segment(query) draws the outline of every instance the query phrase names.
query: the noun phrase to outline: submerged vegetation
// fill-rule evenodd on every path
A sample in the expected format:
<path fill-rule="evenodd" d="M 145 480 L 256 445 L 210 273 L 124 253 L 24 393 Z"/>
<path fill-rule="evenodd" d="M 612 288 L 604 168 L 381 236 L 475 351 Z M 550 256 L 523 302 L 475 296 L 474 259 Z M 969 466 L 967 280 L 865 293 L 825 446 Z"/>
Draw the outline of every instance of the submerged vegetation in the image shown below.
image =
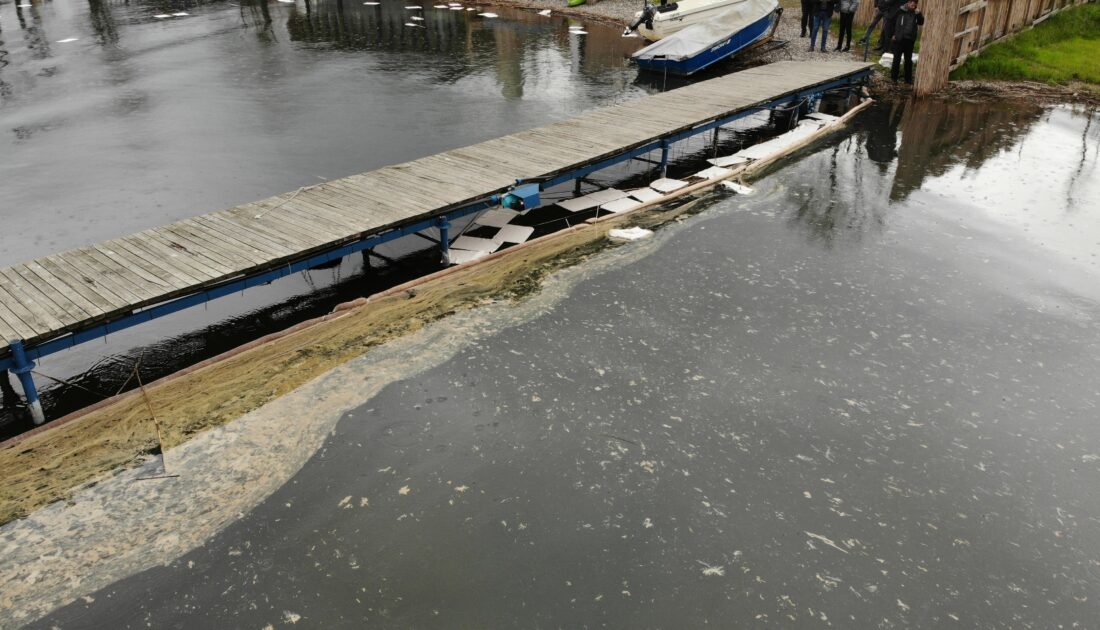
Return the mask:
<path fill-rule="evenodd" d="M 984 79 L 1037 81 L 1046 83 L 1063 84 L 1079 81 L 1100 86 L 1100 5 L 1090 3 L 1061 12 L 1031 29 L 1003 42 L 992 45 L 979 55 L 969 59 L 951 75 L 956 80 L 980 80 Z"/>

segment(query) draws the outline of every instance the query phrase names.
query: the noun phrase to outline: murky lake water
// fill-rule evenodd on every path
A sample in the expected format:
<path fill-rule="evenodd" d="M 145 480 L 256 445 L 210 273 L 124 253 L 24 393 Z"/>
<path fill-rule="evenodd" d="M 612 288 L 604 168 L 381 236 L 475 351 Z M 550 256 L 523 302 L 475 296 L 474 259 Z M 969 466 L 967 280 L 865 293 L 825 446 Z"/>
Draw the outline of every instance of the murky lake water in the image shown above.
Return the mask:
<path fill-rule="evenodd" d="M 569 35 L 568 26 L 579 21 L 496 7 L 497 19 L 478 17 L 475 12 L 442 10 L 408 11 L 403 1 L 387 0 L 377 7 L 349 1 L 275 2 L 122 2 L 62 0 L 29 3 L 19 0 L 0 2 L 0 265 L 7 265 L 352 174 L 462 146 L 564 118 L 644 93 L 626 59 L 638 40 L 623 40 L 615 29 L 591 23 L 585 36 Z M 335 269 L 305 273 L 109 337 L 108 341 L 46 358 L 41 370 L 98 392 L 113 392 L 124 382 L 138 353 L 144 352 L 148 380 L 331 309 L 333 305 L 438 268 L 438 256 L 425 256 L 400 267 L 366 270 L 358 256 Z M 46 406 L 54 417 L 99 399 L 73 387 L 56 388 L 41 378 Z M 408 253 L 410 243 L 398 243 L 378 250 L 395 258 Z M 181 11 L 188 16 L 156 18 Z"/>
<path fill-rule="evenodd" d="M 442 364 L 390 386 L 362 408 L 350 410 L 321 450 L 289 483 L 231 527 L 172 564 L 124 580 L 49 616 L 38 627 L 261 626 L 296 621 L 311 627 L 680 627 L 765 625 L 775 627 L 1087 627 L 1100 617 L 1100 446 L 1100 265 L 1100 116 L 1071 108 L 1039 109 L 1008 103 L 930 104 L 874 106 L 846 132 L 759 181 L 755 197 L 710 196 L 705 212 L 661 231 L 647 256 L 629 257 L 630 246 L 603 255 L 555 305 L 530 321 L 486 321 L 501 332 L 479 339 Z"/>

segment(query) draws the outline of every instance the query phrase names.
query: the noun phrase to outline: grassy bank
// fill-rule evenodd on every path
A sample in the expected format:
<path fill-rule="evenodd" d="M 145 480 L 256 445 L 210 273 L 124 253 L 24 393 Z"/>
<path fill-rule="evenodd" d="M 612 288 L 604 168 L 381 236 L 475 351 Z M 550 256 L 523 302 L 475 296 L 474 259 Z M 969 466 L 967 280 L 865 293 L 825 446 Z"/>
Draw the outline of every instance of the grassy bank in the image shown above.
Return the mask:
<path fill-rule="evenodd" d="M 1100 85 L 1100 4 L 1087 4 L 1067 10 L 1004 42 L 993 45 L 979 55 L 968 60 L 950 76 L 954 80 L 1023 80 L 1057 84 L 1065 84 L 1077 81 Z"/>

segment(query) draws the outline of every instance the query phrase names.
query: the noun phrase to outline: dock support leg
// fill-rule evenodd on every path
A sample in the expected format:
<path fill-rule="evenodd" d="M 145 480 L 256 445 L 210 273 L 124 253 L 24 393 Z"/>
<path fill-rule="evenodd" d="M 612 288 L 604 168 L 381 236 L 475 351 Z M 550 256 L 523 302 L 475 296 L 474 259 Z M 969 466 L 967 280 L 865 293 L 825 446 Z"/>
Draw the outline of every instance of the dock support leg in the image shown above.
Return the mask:
<path fill-rule="evenodd" d="M 41 425 L 46 421 L 31 373 L 35 364 L 27 358 L 23 344 L 21 340 L 11 340 L 9 344 L 16 367 L 9 370 L 19 378 L 34 424 Z"/>
<path fill-rule="evenodd" d="M 574 195 L 579 196 L 581 195 L 582 187 L 582 179 L 583 178 L 579 177 L 574 180 L 575 184 L 574 185 Z"/>
<path fill-rule="evenodd" d="M 669 142 L 662 140 L 661 143 L 661 150 L 660 173 L 662 178 L 666 177 L 668 163 L 669 151 Z"/>
<path fill-rule="evenodd" d="M 714 128 L 714 131 L 712 141 L 712 157 L 717 158 L 719 138 L 719 132 L 721 128 L 720 126 Z"/>
<path fill-rule="evenodd" d="M 440 234 L 440 246 L 443 264 L 450 264 L 449 253 L 449 237 L 450 221 L 445 217 L 439 218 L 438 227 Z"/>

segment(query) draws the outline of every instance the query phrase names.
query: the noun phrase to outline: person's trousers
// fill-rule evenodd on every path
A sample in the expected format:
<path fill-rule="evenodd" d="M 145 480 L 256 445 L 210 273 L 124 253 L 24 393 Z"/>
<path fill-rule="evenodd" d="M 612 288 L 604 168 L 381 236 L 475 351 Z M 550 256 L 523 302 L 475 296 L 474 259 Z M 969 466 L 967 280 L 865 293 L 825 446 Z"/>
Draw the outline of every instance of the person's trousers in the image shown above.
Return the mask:
<path fill-rule="evenodd" d="M 818 32 L 822 33 L 821 34 L 820 50 L 825 51 L 826 45 L 827 37 L 831 20 L 831 14 L 818 12 L 813 14 L 813 19 L 810 38 L 810 50 L 814 48 Z"/>
<path fill-rule="evenodd" d="M 837 48 L 850 47 L 852 38 L 853 24 L 855 13 L 840 13 L 839 18 L 839 28 Z M 845 44 L 845 37 L 847 37 L 847 44 Z"/>
<path fill-rule="evenodd" d="M 883 14 L 881 10 L 876 10 L 875 14 L 872 20 L 866 31 L 862 41 L 866 44 L 868 44 L 876 26 L 883 20 Z"/>
<path fill-rule="evenodd" d="M 890 48 L 895 28 L 895 20 L 897 16 L 897 10 L 884 14 L 883 19 L 883 25 L 881 37 L 879 41 L 879 48 L 888 49 Z"/>
<path fill-rule="evenodd" d="M 898 79 L 903 55 L 904 57 L 904 64 L 905 82 L 909 84 L 913 84 L 913 64 L 912 57 L 915 41 L 912 39 L 895 40 L 893 51 L 894 55 L 891 70 L 891 78 L 895 83 Z"/>
<path fill-rule="evenodd" d="M 801 36 L 806 36 L 811 24 L 814 11 L 814 0 L 801 0 Z"/>

